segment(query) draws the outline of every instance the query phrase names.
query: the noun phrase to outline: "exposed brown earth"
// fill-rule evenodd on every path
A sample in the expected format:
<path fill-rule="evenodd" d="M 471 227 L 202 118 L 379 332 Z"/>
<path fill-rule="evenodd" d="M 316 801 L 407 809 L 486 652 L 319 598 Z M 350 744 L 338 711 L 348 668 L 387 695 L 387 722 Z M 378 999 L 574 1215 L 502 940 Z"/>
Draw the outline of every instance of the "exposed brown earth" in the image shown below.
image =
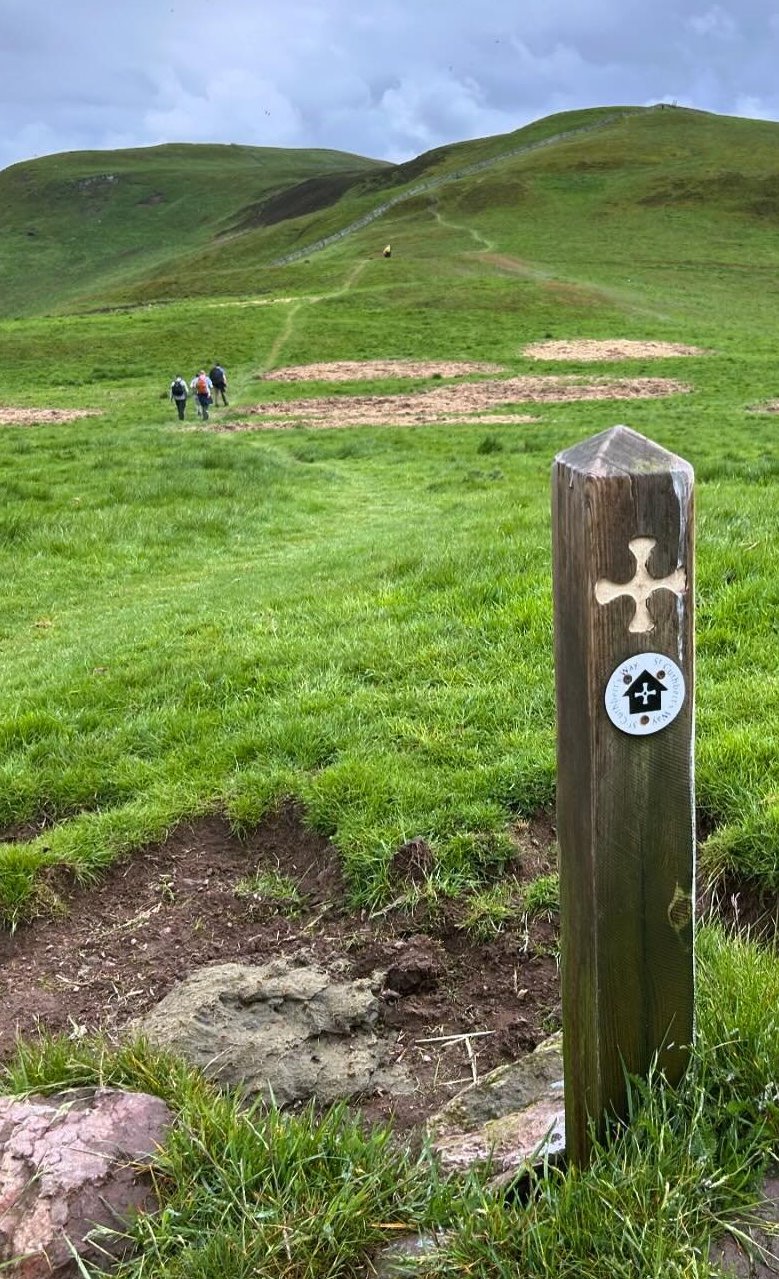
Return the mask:
<path fill-rule="evenodd" d="M 560 403 L 587 400 L 624 400 L 654 398 L 690 392 L 692 388 L 686 383 L 666 378 L 592 378 L 585 382 L 572 376 L 522 376 L 446 385 L 410 394 L 337 396 L 294 400 L 283 403 L 264 402 L 239 410 L 241 417 L 229 417 L 208 423 L 212 430 L 239 430 L 288 429 L 297 425 L 311 429 L 324 429 L 357 425 L 380 426 L 411 426 L 482 420 L 490 410 L 516 404 Z M 518 413 L 508 420 L 519 423 L 537 420 Z"/>
<path fill-rule="evenodd" d="M 98 1031 L 117 1041 L 127 1024 L 156 1006 L 176 983 L 204 966 L 234 962 L 259 966 L 282 955 L 319 965 L 342 980 L 384 975 L 378 1032 L 391 1039 L 393 1059 L 403 1065 L 415 1084 L 412 1094 L 363 1096 L 355 1104 L 368 1120 L 391 1118 L 398 1133 L 417 1133 L 426 1119 L 472 1079 L 528 1053 L 561 1025 L 557 915 L 527 919 L 520 910 L 476 935 L 465 926 L 467 901 L 439 901 L 414 908 L 389 907 L 372 915 L 351 906 L 338 851 L 327 839 L 305 828 L 303 810 L 290 802 L 241 839 L 219 815 L 179 825 L 164 842 L 142 849 L 111 867 L 99 883 L 83 888 L 61 870 L 52 870 L 42 892 L 47 913 L 11 932 L 0 930 L 0 1064 L 12 1056 L 18 1034 L 30 1040 L 40 1031 L 65 1034 L 74 1041 Z M 766 943 L 776 945 L 777 903 L 760 897 L 748 885 L 732 882 L 702 894 L 697 910 L 702 918 L 716 917 Z M 520 886 L 557 869 L 553 819 L 541 814 L 529 822 L 518 821 L 509 831 L 516 851 L 502 878 L 514 877 Z M 399 894 L 411 885 L 422 885 L 433 866 L 434 852 L 423 838 L 415 838 L 396 850 L 390 869 Z M 295 887 L 285 902 L 251 885 L 252 877 L 270 873 Z M 39 827 L 0 831 L 2 840 L 24 840 L 43 833 Z"/>
<path fill-rule="evenodd" d="M 523 355 L 545 360 L 562 360 L 582 362 L 593 362 L 642 358 L 665 358 L 710 354 L 705 349 L 681 344 L 656 341 L 642 341 L 622 339 L 592 340 L 581 339 L 568 341 L 549 340 L 529 345 L 522 349 Z"/>
<path fill-rule="evenodd" d="M 380 361 L 343 361 L 292 366 L 276 369 L 263 375 L 263 380 L 290 382 L 303 381 L 328 381 L 332 382 L 374 380 L 396 378 L 454 377 L 476 374 L 499 373 L 503 371 L 502 366 L 492 363 L 441 361 L 384 360 Z"/>
<path fill-rule="evenodd" d="M 486 940 L 477 940 L 463 927 L 464 907 L 452 902 L 413 911 L 392 909 L 373 917 L 350 907 L 338 852 L 326 839 L 304 828 L 301 811 L 290 804 L 240 840 L 218 816 L 179 826 L 163 844 L 147 848 L 109 870 L 100 884 L 82 889 L 60 874 L 48 882 L 61 904 L 53 917 L 39 918 L 11 933 L 0 931 L 0 1061 L 12 1054 L 17 1033 L 33 1038 L 38 1029 L 78 1037 L 99 1030 L 116 1037 L 126 1023 L 155 1006 L 176 982 L 204 965 L 233 961 L 259 965 L 281 955 L 303 956 L 342 976 L 363 977 L 386 971 L 379 1031 L 393 1040 L 393 1052 L 411 1074 L 416 1090 L 408 1096 L 362 1098 L 359 1109 L 370 1119 L 392 1116 L 399 1131 L 415 1128 L 478 1071 L 479 1075 L 532 1049 L 560 1024 L 556 918 L 528 920 L 519 913 Z M 508 871 L 523 882 L 555 868 L 554 830 L 548 819 L 513 827 L 516 857 Z M 424 876 L 433 854 L 423 839 L 400 848 L 392 864 L 399 888 Z M 278 873 L 294 884 L 300 899 L 293 909 L 240 886 L 258 871 Z"/>
<path fill-rule="evenodd" d="M 53 408 L 24 408 L 4 407 L 0 406 L 0 426 L 18 425 L 23 426 L 28 426 L 40 424 L 60 424 L 87 417 L 101 416 L 101 411 L 93 409 L 84 409 L 68 410 Z"/>

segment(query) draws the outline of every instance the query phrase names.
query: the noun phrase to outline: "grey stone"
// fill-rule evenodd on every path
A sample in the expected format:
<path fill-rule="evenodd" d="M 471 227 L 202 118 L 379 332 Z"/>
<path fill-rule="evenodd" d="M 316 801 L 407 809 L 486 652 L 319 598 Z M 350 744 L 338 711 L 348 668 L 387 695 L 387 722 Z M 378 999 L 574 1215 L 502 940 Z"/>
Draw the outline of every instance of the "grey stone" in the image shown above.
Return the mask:
<path fill-rule="evenodd" d="M 463 1171 L 475 1164 L 489 1164 L 498 1180 L 505 1181 L 530 1166 L 561 1155 L 565 1148 L 562 1035 L 560 1031 L 521 1060 L 498 1068 L 457 1095 L 428 1121 L 427 1130 L 432 1148 L 446 1171 Z"/>
<path fill-rule="evenodd" d="M 102 1227 L 117 1231 L 140 1209 L 151 1213 L 157 1205 L 146 1170 L 173 1119 L 167 1105 L 158 1097 L 106 1088 L 76 1090 L 47 1097 L 0 1097 L 0 1264 L 15 1260 L 15 1279 L 35 1279 L 72 1272 L 73 1250 L 86 1260 L 106 1265 L 106 1252 L 118 1257 L 124 1246 L 120 1239 L 105 1234 Z"/>
<path fill-rule="evenodd" d="M 284 958 L 257 967 L 232 963 L 201 968 L 176 986 L 154 1010 L 128 1027 L 134 1033 L 142 1033 L 156 1046 L 174 1051 L 221 1083 L 237 1086 L 248 1096 L 258 1095 L 282 1105 L 311 1098 L 327 1103 L 377 1091 L 409 1092 L 413 1087 L 404 1069 L 390 1060 L 393 1042 L 375 1033 L 380 1006 L 371 979 L 334 980 L 321 967 Z"/>

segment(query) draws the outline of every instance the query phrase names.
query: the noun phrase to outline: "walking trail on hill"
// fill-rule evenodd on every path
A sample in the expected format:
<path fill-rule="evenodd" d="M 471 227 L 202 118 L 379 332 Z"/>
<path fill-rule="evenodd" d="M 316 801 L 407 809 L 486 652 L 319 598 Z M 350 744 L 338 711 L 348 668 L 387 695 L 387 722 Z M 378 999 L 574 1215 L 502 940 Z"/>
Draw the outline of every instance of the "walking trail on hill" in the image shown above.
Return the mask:
<path fill-rule="evenodd" d="M 17 1035 L 34 1038 L 37 1030 L 64 1033 L 75 1041 L 98 1030 L 115 1039 L 128 1023 L 152 1009 L 177 983 L 204 966 L 236 962 L 260 965 L 280 955 L 319 965 L 336 976 L 358 979 L 382 972 L 378 1032 L 413 1079 L 411 1094 L 362 1096 L 356 1104 L 368 1120 L 392 1118 L 397 1132 L 416 1132 L 427 1117 L 471 1080 L 527 1053 L 560 1026 L 557 915 L 530 918 L 522 912 L 522 887 L 557 868 L 553 820 L 543 816 L 511 827 L 515 855 L 501 882 L 516 883 L 516 903 L 508 917 L 485 921 L 478 935 L 467 925 L 468 902 L 426 901 L 420 890 L 432 866 L 433 853 L 423 839 L 413 839 L 396 851 L 391 870 L 397 897 L 416 884 L 423 900 L 414 910 L 396 903 L 372 915 L 351 907 L 337 849 L 305 827 L 301 810 L 289 803 L 241 840 L 217 815 L 180 826 L 165 840 L 111 867 L 98 885 L 80 888 L 63 869 L 49 871 L 42 890 L 47 914 L 20 926 L 14 934 L 0 930 L 0 1062 L 12 1056 Z M 480 377 L 407 395 L 340 397 L 295 401 L 301 424 L 318 426 L 375 420 L 396 424 L 443 420 L 468 412 L 468 421 L 501 421 L 494 408 L 526 399 L 536 402 L 676 393 L 690 389 L 670 379 L 539 377 L 498 378 L 496 365 L 445 361 L 379 361 L 320 364 L 275 370 L 264 382 Z M 603 344 L 576 342 L 535 347 L 535 358 L 597 359 L 652 358 L 699 353 L 691 349 L 616 340 Z M 749 911 L 737 885 L 723 890 L 719 911 L 746 921 Z M 295 889 L 285 902 L 251 881 L 259 874 L 283 877 Z M 34 828 L 0 832 L 0 839 L 22 842 L 45 832 Z M 246 424 L 224 416 L 216 429 L 243 429 Z M 48 420 L 42 410 L 22 410 L 33 421 Z M 282 413 L 280 403 L 256 406 L 261 412 Z M 523 421 L 514 411 L 505 420 Z"/>

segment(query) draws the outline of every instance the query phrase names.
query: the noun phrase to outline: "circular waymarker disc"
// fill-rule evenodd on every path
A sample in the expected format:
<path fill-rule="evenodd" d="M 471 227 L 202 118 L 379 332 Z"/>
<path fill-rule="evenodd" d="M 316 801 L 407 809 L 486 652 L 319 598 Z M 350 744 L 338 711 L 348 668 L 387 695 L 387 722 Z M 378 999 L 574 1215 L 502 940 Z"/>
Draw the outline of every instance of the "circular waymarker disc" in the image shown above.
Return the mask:
<path fill-rule="evenodd" d="M 678 664 L 666 655 L 653 652 L 644 652 L 627 659 L 614 670 L 607 684 L 604 698 L 607 713 L 612 723 L 620 730 L 631 735 L 646 735 L 655 733 L 666 727 L 676 718 L 684 703 L 685 685 L 683 674 Z"/>

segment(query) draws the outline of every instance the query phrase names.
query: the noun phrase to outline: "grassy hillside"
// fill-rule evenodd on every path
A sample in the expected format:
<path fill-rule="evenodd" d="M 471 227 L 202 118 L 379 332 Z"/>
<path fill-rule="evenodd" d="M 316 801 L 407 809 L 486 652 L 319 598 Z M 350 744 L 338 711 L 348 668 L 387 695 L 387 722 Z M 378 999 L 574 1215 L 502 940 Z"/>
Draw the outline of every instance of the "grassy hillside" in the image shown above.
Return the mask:
<path fill-rule="evenodd" d="M 749 411 L 775 394 L 776 246 L 771 165 L 779 126 L 673 109 L 614 109 L 555 117 L 504 137 L 446 148 L 397 169 L 328 153 L 269 153 L 243 148 L 166 148 L 108 156 L 62 156 L 5 171 L 4 265 L 33 209 L 57 268 L 47 275 L 46 315 L 0 321 L 8 404 L 96 408 L 103 416 L 56 427 L 1 429 L 3 613 L 2 826 L 46 820 L 44 841 L 4 850 L 19 877 L 0 886 L 12 913 L 27 898 L 40 857 L 94 865 L 156 833 L 182 813 L 219 805 L 248 822 L 283 788 L 305 799 L 312 820 L 339 841 L 359 897 L 381 898 L 393 846 L 421 830 L 439 850 L 438 886 L 469 883 L 472 850 L 497 849 L 510 813 L 554 802 L 548 474 L 556 450 L 620 420 L 689 458 L 699 475 L 699 803 L 711 835 L 707 862 L 779 883 L 776 581 L 771 565 L 776 467 L 773 418 Z M 262 381 L 266 369 L 317 360 L 411 357 L 497 360 L 507 372 L 593 374 L 590 365 L 535 362 L 522 354 L 525 343 L 547 337 L 638 337 L 694 343 L 707 353 L 688 360 L 622 362 L 620 374 L 684 377 L 693 393 L 655 400 L 537 405 L 535 426 L 464 425 L 413 432 L 368 428 L 195 436 L 175 430 L 165 394 L 170 378 L 220 358 L 230 370 L 234 418 L 242 406 L 334 392 L 332 385 Z M 358 214 L 402 195 L 381 217 L 285 265 L 273 256 L 353 226 Z M 110 230 L 113 259 L 125 252 L 136 264 L 109 280 L 105 244 L 82 226 L 98 216 Z M 165 270 L 147 265 L 162 249 L 148 238 L 147 215 L 166 227 Z M 202 200 L 170 194 L 185 176 L 208 190 Z M 29 260 L 29 311 L 44 286 Z M 77 304 L 116 308 L 66 314 Z M 368 387 L 339 384 L 340 396 Z"/>
<path fill-rule="evenodd" d="M 778 260 L 774 237 L 766 234 L 779 214 L 779 181 L 775 168 L 777 125 L 669 108 L 615 108 L 565 113 L 499 137 L 442 148 L 397 167 L 340 153 L 180 145 L 114 153 L 75 153 L 19 164 L 0 173 L 0 305 L 7 316 L 197 297 L 271 296 L 281 290 L 296 293 L 323 282 L 322 262 L 312 273 L 309 249 L 346 231 L 342 248 L 353 261 L 374 255 L 379 239 L 402 240 L 404 264 L 396 264 L 393 276 L 419 278 L 419 259 L 446 258 L 465 249 L 520 254 L 537 280 L 549 275 L 614 301 L 619 311 L 661 304 L 669 294 L 706 315 L 713 291 L 729 290 L 732 270 L 750 274 L 744 284 L 758 306 L 775 304 L 775 283 L 763 275 Z M 349 227 L 377 214 L 377 221 L 348 233 Z M 274 264 L 299 254 L 286 270 Z"/>
<path fill-rule="evenodd" d="M 0 290 L 4 314 L 11 315 L 63 309 L 86 291 L 99 298 L 101 291 L 120 291 L 136 280 L 159 281 L 173 260 L 228 238 L 250 211 L 262 219 L 261 207 L 285 194 L 294 207 L 295 191 L 307 190 L 309 203 L 328 202 L 365 173 L 383 170 L 379 162 L 334 151 L 302 151 L 255 147 L 170 144 L 142 150 L 68 153 L 15 165 L 0 173 Z M 203 291 L 219 290 L 218 280 L 203 279 Z"/>
<path fill-rule="evenodd" d="M 674 109 L 607 108 L 552 117 L 509 135 L 445 147 L 397 167 L 338 153 L 190 147 L 51 157 L 0 173 L 0 486 L 0 921 L 5 929 L 62 907 L 55 894 L 76 875 L 88 885 L 115 859 L 161 838 L 180 821 L 219 811 L 243 834 L 288 796 L 339 851 L 353 904 L 365 909 L 457 897 L 465 919 L 499 924 L 509 910 L 506 869 L 515 818 L 553 809 L 555 792 L 549 472 L 556 452 L 621 421 L 684 456 L 695 466 L 697 522 L 697 781 L 701 872 L 737 904 L 754 888 L 774 910 L 779 883 L 779 660 L 777 544 L 777 125 Z M 482 1176 L 442 1183 L 425 1152 L 417 1159 L 345 1118 L 249 1109 L 182 1066 L 131 1044 L 116 1052 L 81 1035 L 20 1046 L 0 1088 L 28 1093 L 99 1082 L 165 1095 L 181 1121 L 159 1160 L 163 1210 L 132 1227 L 141 1249 L 120 1271 L 128 1279 L 240 1279 L 258 1272 L 323 1279 L 366 1271 L 374 1248 L 401 1229 L 438 1235 L 442 1251 L 419 1265 L 419 1275 L 643 1277 L 704 1275 L 710 1240 L 754 1203 L 754 1188 L 776 1155 L 779 973 L 774 950 L 706 927 L 697 936 L 697 1031 L 691 1068 L 678 1092 L 637 1084 L 630 1127 L 612 1132 L 588 1171 L 545 1169 L 526 1197 L 489 1189 Z M 498 363 L 502 374 L 624 380 L 617 399 L 517 398 L 485 413 L 423 426 L 413 411 L 401 426 L 395 394 L 485 384 L 487 374 L 444 375 L 434 362 L 470 359 Z M 218 358 L 230 373 L 230 405 L 197 430 L 191 409 L 183 431 L 166 394 L 171 378 Z M 544 338 L 665 340 L 698 348 L 686 357 L 534 360 L 524 348 Z M 264 376 L 287 365 L 391 358 L 433 361 L 426 373 L 290 382 Z M 302 397 L 317 401 L 313 417 L 283 430 L 243 430 L 255 406 L 289 406 Z M 394 856 L 412 839 L 430 849 L 420 878 L 399 885 Z M 652 376 L 684 383 L 671 394 L 631 399 L 623 383 Z M 342 406 L 371 391 L 350 427 L 318 430 Z M 41 416 L 46 409 L 95 409 L 95 415 L 52 424 Z M 12 424 L 8 409 L 32 409 L 32 425 Z M 386 425 L 368 419 L 382 399 Z"/>

